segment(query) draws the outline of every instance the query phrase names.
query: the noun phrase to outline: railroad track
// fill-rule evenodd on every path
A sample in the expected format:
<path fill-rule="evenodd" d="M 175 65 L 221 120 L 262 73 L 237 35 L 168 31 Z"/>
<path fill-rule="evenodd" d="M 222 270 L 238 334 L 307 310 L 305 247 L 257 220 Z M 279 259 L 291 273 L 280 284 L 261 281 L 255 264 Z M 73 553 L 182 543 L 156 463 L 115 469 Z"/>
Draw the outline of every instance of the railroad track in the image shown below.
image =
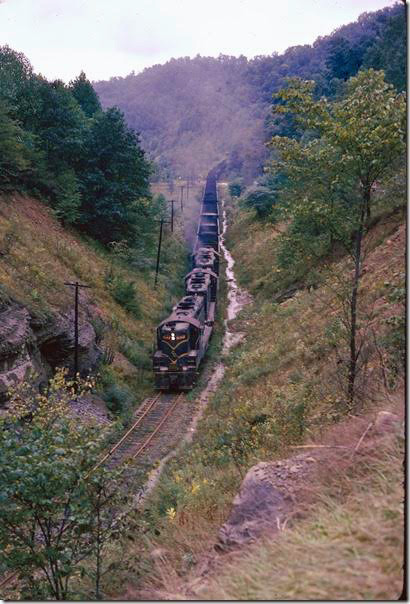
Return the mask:
<path fill-rule="evenodd" d="M 90 472 L 86 475 L 86 479 L 99 467 L 105 463 L 110 469 L 124 462 L 131 462 L 142 455 L 154 441 L 155 437 L 160 431 L 184 396 L 183 394 L 173 395 L 159 393 L 152 397 L 146 399 L 137 410 L 134 416 L 135 420 L 132 425 L 121 438 L 106 454 Z M 12 585 L 18 580 L 19 572 L 13 572 L 8 575 L 2 577 L 0 581 L 0 588 L 8 585 Z"/>
<path fill-rule="evenodd" d="M 142 454 L 147 449 L 180 402 L 184 395 L 183 394 L 173 395 L 159 393 L 153 397 L 146 399 L 143 404 L 139 407 L 135 415 L 135 420 L 133 424 L 117 443 L 112 447 L 100 461 L 90 472 L 87 477 L 105 462 L 110 469 L 126 461 L 134 460 Z"/>

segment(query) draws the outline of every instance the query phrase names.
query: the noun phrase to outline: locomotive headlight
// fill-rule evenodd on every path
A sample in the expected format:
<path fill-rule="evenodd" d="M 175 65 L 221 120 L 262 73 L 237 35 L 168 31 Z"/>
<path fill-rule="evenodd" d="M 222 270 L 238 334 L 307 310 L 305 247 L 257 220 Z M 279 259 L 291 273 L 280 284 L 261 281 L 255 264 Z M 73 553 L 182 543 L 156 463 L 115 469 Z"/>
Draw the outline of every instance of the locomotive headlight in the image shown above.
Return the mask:
<path fill-rule="evenodd" d="M 174 332 L 171 332 L 171 341 L 175 341 L 176 340 L 176 336 Z"/>

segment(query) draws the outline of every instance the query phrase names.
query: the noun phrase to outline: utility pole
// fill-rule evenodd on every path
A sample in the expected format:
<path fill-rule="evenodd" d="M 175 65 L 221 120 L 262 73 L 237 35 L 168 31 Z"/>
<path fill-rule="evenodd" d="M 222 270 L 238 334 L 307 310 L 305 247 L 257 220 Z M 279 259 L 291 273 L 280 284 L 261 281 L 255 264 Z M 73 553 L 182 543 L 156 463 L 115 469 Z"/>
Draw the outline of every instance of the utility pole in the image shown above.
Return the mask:
<path fill-rule="evenodd" d="M 182 185 L 180 186 L 181 192 L 181 211 L 183 211 L 183 194 L 184 186 Z"/>
<path fill-rule="evenodd" d="M 171 211 L 171 232 L 173 232 L 174 228 L 174 206 L 175 200 L 167 200 L 172 204 Z"/>
<path fill-rule="evenodd" d="M 81 284 L 76 281 L 75 283 L 63 283 L 67 286 L 74 287 L 75 289 L 74 315 L 74 371 L 75 381 L 77 384 L 78 366 L 78 346 L 79 340 L 78 317 L 79 288 L 91 288 L 87 285 Z"/>
<path fill-rule="evenodd" d="M 169 223 L 169 221 L 165 221 L 163 218 L 156 222 L 160 222 L 160 226 L 159 237 L 157 254 L 156 271 L 154 285 L 155 288 L 157 285 L 158 276 L 160 259 L 161 246 L 162 242 L 163 227 L 164 223 Z"/>

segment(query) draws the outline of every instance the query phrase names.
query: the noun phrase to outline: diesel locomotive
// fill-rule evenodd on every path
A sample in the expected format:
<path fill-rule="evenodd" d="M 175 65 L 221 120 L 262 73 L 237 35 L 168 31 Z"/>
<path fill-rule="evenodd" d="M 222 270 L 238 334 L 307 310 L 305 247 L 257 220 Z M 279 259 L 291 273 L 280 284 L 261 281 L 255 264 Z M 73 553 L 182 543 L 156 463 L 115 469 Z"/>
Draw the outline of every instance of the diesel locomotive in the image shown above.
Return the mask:
<path fill-rule="evenodd" d="M 156 390 L 189 390 L 193 388 L 198 376 L 199 366 L 206 352 L 212 332 L 215 319 L 217 297 L 220 254 L 219 249 L 219 213 L 216 183 L 221 167 L 221 163 L 208 174 L 202 201 L 196 239 L 192 256 L 192 269 L 185 277 L 185 296 L 174 306 L 170 315 L 158 325 L 156 333 L 155 351 L 153 357 L 153 366 Z"/>

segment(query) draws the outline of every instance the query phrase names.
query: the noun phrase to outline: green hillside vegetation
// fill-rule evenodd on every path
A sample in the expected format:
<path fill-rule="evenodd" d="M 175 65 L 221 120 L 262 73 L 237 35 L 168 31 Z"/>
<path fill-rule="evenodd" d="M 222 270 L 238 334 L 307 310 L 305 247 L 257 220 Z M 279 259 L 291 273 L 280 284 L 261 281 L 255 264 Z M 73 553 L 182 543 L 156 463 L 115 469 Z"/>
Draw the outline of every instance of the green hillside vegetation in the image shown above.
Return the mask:
<path fill-rule="evenodd" d="M 406 88 L 406 25 L 405 10 L 401 2 L 373 13 L 363 13 L 356 22 L 340 27 L 329 35 L 318 38 L 312 45 L 294 46 L 282 53 L 252 58 L 221 55 L 217 58 L 203 57 L 172 59 L 163 65 L 155 65 L 138 74 L 132 73 L 125 77 L 114 77 L 107 81 L 93 82 L 94 87 L 104 107 L 116 105 L 123 111 L 128 125 L 141 135 L 142 144 L 150 158 L 155 159 L 157 178 L 190 177 L 206 173 L 210 166 L 227 157 L 227 175 L 241 177 L 249 184 L 257 177 L 267 156 L 264 142 L 274 134 L 281 135 L 296 134 L 292 120 L 284 116 L 270 117 L 271 97 L 284 86 L 288 77 L 299 77 L 317 82 L 317 94 L 332 98 L 343 92 L 345 82 L 362 67 L 386 70 L 386 80 L 400 90 Z"/>
<path fill-rule="evenodd" d="M 228 244 L 236 261 L 240 282 L 254 294 L 254 303 L 243 311 L 235 326 L 246 333 L 246 340 L 227 357 L 224 381 L 212 398 L 194 440 L 169 463 L 140 524 L 145 533 L 144 542 L 130 547 L 126 596 L 165 599 L 395 599 L 401 594 L 403 555 L 403 411 L 405 291 L 404 257 L 406 186 L 402 168 L 405 149 L 405 97 L 385 82 L 383 73 L 369 69 L 348 80 L 344 97 L 331 101 L 313 98 L 311 82 L 294 81 L 280 93 L 283 111 L 290 111 L 304 133 L 299 140 L 286 137 L 274 138 L 275 161 L 268 167 L 273 178 L 278 170 L 284 175 L 276 189 L 277 203 L 263 220 L 256 211 L 242 208 L 245 198 L 230 197 Z M 307 444 L 331 449 L 318 476 L 306 486 L 306 492 L 279 539 L 261 541 L 225 560 L 213 551 L 220 528 L 229 515 L 235 495 L 247 470 L 256 463 L 290 458 Z M 381 410 L 396 413 L 392 431 L 364 440 Z M 202 573 L 209 560 L 210 575 Z"/>
<path fill-rule="evenodd" d="M 181 234 L 165 232 L 158 287 L 154 289 L 155 257 L 147 258 L 145 267 L 133 262 L 134 252 L 124 247 L 110 251 L 91 239 L 85 238 L 72 229 L 63 228 L 45 205 L 33 199 L 16 194 L 0 198 L 0 301 L 3 306 L 12 300 L 25 306 L 34 316 L 47 317 L 58 311 L 65 312 L 73 308 L 73 292 L 63 283 L 77 280 L 90 286 L 80 311 L 89 306 L 95 310 L 95 326 L 102 348 L 115 355 L 113 364 L 101 367 L 102 379 L 102 394 L 111 392 L 113 406 L 119 398 L 117 412 L 124 412 L 124 419 L 152 388 L 150 355 L 152 350 L 154 328 L 180 296 L 182 289 L 182 275 L 186 273 L 187 257 Z"/>
<path fill-rule="evenodd" d="M 396 599 L 400 593 L 403 560 L 402 409 L 405 354 L 405 138 L 406 132 L 405 9 L 398 3 L 341 28 L 313 43 L 267 57 L 184 58 L 92 86 L 83 72 L 68 85 L 36 75 L 26 57 L 6 46 L 0 47 L 0 312 L 5 313 L 4 332 L 12 342 L 18 319 L 26 313 L 29 337 L 0 350 L 5 375 L 41 355 L 30 326 L 59 330 L 53 319 L 71 316 L 73 292 L 65 283 L 79 281 L 90 286 L 80 295 L 80 319 L 88 321 L 93 344 L 101 350 L 93 375 L 77 385 L 67 373 L 57 371 L 48 384 L 29 378 L 13 387 L 0 417 L 0 574 L 17 570 L 21 579 L 9 597 L 27 599 L 195 599 Z M 149 177 L 168 179 L 156 188 L 172 195 L 176 176 L 181 190 L 223 158 L 231 182 L 222 187 L 229 220 L 228 243 L 236 262 L 237 278 L 254 297 L 234 325 L 247 337 L 226 356 L 224 378 L 208 405 L 191 444 L 184 444 L 167 465 L 144 511 L 136 510 L 132 491 L 115 472 L 94 465 L 153 389 L 151 358 L 154 328 L 183 293 L 183 276 L 188 270 L 183 224 L 164 234 L 158 287 L 154 287 L 158 221 L 169 213 L 165 196 L 150 194 Z M 262 540 L 246 550 L 224 558 L 213 549 L 244 477 L 253 464 L 287 459 L 306 447 L 330 449 L 320 471 L 305 487 L 287 526 L 279 527 L 279 538 Z M 80 408 L 89 389 L 112 421 L 74 418 L 72 414 L 78 388 Z M 224 303 L 222 299 L 210 356 L 219 354 Z M 377 429 L 379 412 L 389 412 L 390 429 Z M 48 377 L 55 367 L 44 360 Z"/>
<path fill-rule="evenodd" d="M 18 573 L 18 582 L 7 586 L 10 598 L 63 600 L 93 596 L 100 600 L 100 582 L 108 550 L 131 521 L 125 510 L 132 503 L 120 472 L 95 465 L 128 424 L 142 400 L 153 392 L 152 351 L 155 328 L 183 293 L 183 276 L 189 268 L 182 224 L 177 220 L 173 234 L 165 227 L 157 288 L 154 284 L 159 220 L 169 214 L 165 198 L 151 195 L 148 183 L 151 169 L 137 138 L 117 108 L 102 110 L 95 92 L 83 73 L 67 86 L 60 81 L 49 82 L 34 73 L 27 58 L 6 46 L 0 48 L 0 254 L 1 370 L 0 573 L 2 582 L 8 572 Z M 87 358 L 85 368 L 78 367 L 85 380 L 72 381 L 73 289 L 66 284 L 77 281 L 89 287 L 79 295 L 80 352 Z M 78 585 L 78 577 L 88 577 L 88 583 Z M 120 523 L 118 509 L 125 513 Z M 48 348 L 41 347 L 45 335 Z"/>
<path fill-rule="evenodd" d="M 243 311 L 235 327 L 246 333 L 245 342 L 228 356 L 223 383 L 212 398 L 192 445 L 183 447 L 175 459 L 170 461 L 139 524 L 145 538 L 127 547 L 127 564 L 108 594 L 123 599 L 339 599 L 396 599 L 401 592 L 403 556 L 403 448 L 402 423 L 379 443 L 367 445 L 358 462 L 351 454 L 379 410 L 403 414 L 404 346 L 404 229 L 396 218 L 382 223 L 367 235 L 371 252 L 366 259 L 366 273 L 361 285 L 361 309 L 371 317 L 377 345 L 372 342 L 354 416 L 347 413 L 345 376 L 337 356 L 344 346 L 337 331 L 340 302 L 335 281 L 325 278 L 318 289 L 304 290 L 280 305 L 258 292 L 253 305 Z M 213 552 L 219 530 L 231 511 L 233 500 L 248 469 L 261 461 L 282 460 L 301 452 L 294 447 L 307 444 L 328 445 L 332 453 L 318 478 L 307 486 L 307 499 L 298 500 L 298 513 L 277 540 L 267 539 L 226 558 Z M 268 258 L 275 271 L 275 242 L 271 239 L 271 248 L 261 248 L 267 237 L 262 224 L 246 232 L 240 214 L 233 212 L 229 242 L 238 266 L 244 261 L 255 266 Z M 335 275 L 346 271 L 346 259 L 331 265 Z M 202 572 L 210 561 L 209 575 Z"/>
<path fill-rule="evenodd" d="M 181 292 L 180 277 L 186 270 L 186 254 L 181 231 L 172 238 L 166 235 L 161 260 L 161 270 L 158 291 L 153 288 L 159 221 L 168 211 L 164 198 L 151 195 L 149 188 L 150 165 L 141 149 L 137 135 L 126 125 L 123 115 L 117 108 L 102 110 L 98 97 L 84 73 L 67 85 L 60 81 L 50 82 L 34 73 L 28 58 L 4 45 L 0 50 L 0 200 L 0 294 L 3 309 L 16 301 L 35 315 L 52 317 L 57 311 L 66 312 L 72 308 L 72 293 L 63 283 L 77 279 L 92 287 L 85 295 L 88 307 L 97 309 L 94 328 L 107 360 L 114 356 L 114 365 L 103 370 L 103 381 L 108 405 L 128 418 L 132 407 L 150 387 L 151 381 L 145 378 L 150 362 L 153 328 Z M 119 355 L 128 360 L 128 377 L 122 375 L 126 362 L 115 366 Z M 117 380 L 123 381 L 123 391 L 117 389 Z"/>
<path fill-rule="evenodd" d="M 53 208 L 56 216 L 65 224 L 75 224 L 77 228 L 91 235 L 106 245 L 110 242 L 125 240 L 131 245 L 143 248 L 142 242 L 155 228 L 154 220 L 158 215 L 159 208 L 153 204 L 149 194 L 150 167 L 139 144 L 138 136 L 126 125 L 123 115 L 116 107 L 102 111 L 97 95 L 83 73 L 68 85 L 58 80 L 50 82 L 35 74 L 27 58 L 4 45 L 0 50 L 0 125 L 1 137 L 0 192 L 17 191 L 37 196 Z M 143 221 L 145 230 L 140 229 Z"/>

